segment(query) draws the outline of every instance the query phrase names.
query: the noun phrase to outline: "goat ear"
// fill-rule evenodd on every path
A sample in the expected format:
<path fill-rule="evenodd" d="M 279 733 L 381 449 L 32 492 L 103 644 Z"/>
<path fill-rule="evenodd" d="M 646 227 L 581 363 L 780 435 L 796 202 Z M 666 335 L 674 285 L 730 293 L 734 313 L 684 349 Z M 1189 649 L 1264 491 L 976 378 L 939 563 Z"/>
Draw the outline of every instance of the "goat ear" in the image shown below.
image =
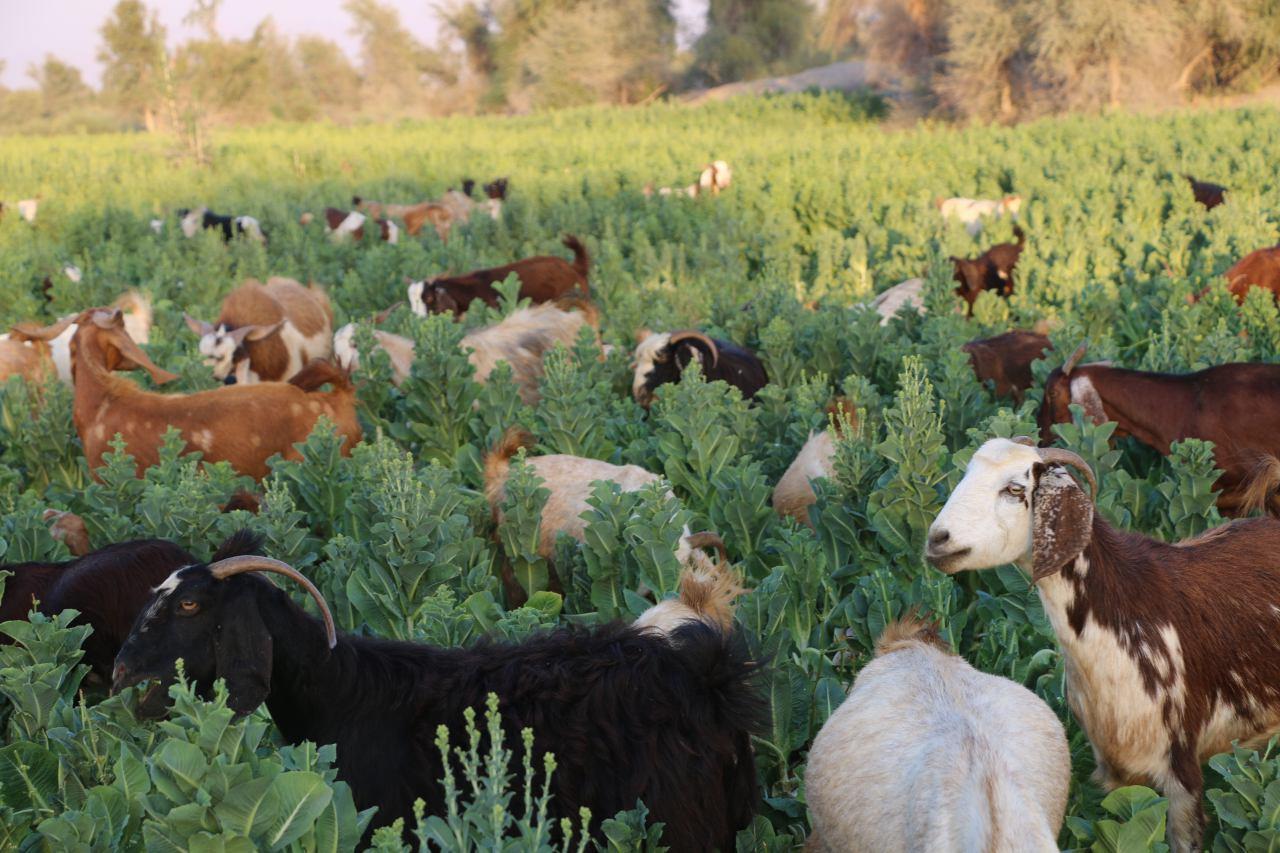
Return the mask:
<path fill-rule="evenodd" d="M 184 313 L 184 319 L 189 329 L 195 334 L 200 337 L 214 332 L 214 327 L 206 321 L 202 321 Z"/>
<path fill-rule="evenodd" d="M 216 676 L 224 679 L 228 689 L 228 705 L 238 716 L 249 714 L 264 702 L 270 690 L 272 667 L 273 640 L 261 616 L 253 587 L 256 583 L 236 583 L 238 589 L 228 590 L 222 604 L 224 614 L 216 642 Z"/>
<path fill-rule="evenodd" d="M 250 341 L 259 341 L 264 339 L 277 332 L 282 327 L 282 322 L 278 322 L 270 325 L 256 325 L 247 327 L 246 339 Z"/>
<path fill-rule="evenodd" d="M 1032 539 L 1032 583 L 1053 574 L 1081 553 L 1091 540 L 1094 508 L 1091 501 L 1069 473 L 1059 466 L 1046 466 L 1037 462 L 1035 468 L 1036 486 L 1032 495 L 1033 534 Z"/>

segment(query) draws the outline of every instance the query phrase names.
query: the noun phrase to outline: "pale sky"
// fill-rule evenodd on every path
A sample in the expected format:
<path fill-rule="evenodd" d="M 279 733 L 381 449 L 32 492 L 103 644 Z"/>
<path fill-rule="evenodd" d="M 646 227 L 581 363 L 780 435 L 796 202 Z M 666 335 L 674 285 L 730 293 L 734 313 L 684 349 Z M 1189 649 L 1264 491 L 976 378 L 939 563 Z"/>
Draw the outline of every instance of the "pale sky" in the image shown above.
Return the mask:
<path fill-rule="evenodd" d="M 31 63 L 40 63 L 48 52 L 80 68 L 87 82 L 96 87 L 102 73 L 95 56 L 100 40 L 98 30 L 113 8 L 115 0 L 0 0 L 0 58 L 5 64 L 0 83 L 11 88 L 26 88 L 32 84 L 26 72 Z M 358 56 L 358 45 L 350 33 L 350 21 L 342 9 L 343 0 L 223 0 L 218 16 L 219 31 L 226 37 L 248 37 L 263 18 L 270 16 L 284 35 L 318 34 L 336 41 L 353 60 Z M 400 11 L 401 18 L 409 30 L 422 41 L 435 43 L 436 25 L 433 0 L 385 0 Z M 194 4 L 189 0 L 144 0 L 150 9 L 157 9 L 171 41 L 182 41 L 192 33 L 181 22 Z M 704 17 L 708 0 L 675 0 L 683 45 L 691 42 Z"/>

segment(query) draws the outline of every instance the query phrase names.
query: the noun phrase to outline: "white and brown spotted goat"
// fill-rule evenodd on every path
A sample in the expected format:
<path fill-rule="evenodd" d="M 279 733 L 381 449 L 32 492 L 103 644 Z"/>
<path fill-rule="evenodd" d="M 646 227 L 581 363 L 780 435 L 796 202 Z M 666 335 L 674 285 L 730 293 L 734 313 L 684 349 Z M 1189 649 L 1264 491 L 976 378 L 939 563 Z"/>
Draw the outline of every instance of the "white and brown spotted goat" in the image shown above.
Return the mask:
<path fill-rule="evenodd" d="M 1110 787 L 1142 782 L 1155 784 L 1170 800 L 1169 844 L 1175 853 L 1201 850 L 1204 826 L 1202 761 L 1239 741 L 1252 747 L 1280 729 L 1280 520 L 1257 518 L 1226 524 L 1191 540 L 1173 545 L 1116 529 L 1094 511 L 1092 500 L 1060 465 L 1076 467 L 1097 491 L 1093 473 L 1079 456 L 1061 449 L 1027 446 L 1030 440 L 990 439 L 974 454 L 964 476 L 930 529 L 926 557 L 947 573 L 1016 563 L 1030 574 L 1064 654 L 1069 705 L 1093 744 L 1099 781 Z"/>
<path fill-rule="evenodd" d="M 216 378 L 227 384 L 250 384 L 267 381 L 288 381 L 313 359 L 328 359 L 332 354 L 332 309 L 327 295 L 317 285 L 305 286 L 290 278 L 271 277 L 265 285 L 253 280 L 246 281 L 224 298 L 217 324 L 213 324 L 186 316 L 187 326 L 200 337 L 199 350 Z"/>

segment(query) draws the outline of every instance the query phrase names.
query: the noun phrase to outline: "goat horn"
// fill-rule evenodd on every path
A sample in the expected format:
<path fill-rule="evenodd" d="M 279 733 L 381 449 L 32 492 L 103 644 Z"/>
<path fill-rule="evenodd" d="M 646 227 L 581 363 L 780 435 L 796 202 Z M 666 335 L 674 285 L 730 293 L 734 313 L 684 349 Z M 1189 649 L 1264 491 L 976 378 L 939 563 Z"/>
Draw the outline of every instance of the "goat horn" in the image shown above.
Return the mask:
<path fill-rule="evenodd" d="M 1081 456 L 1069 450 L 1058 448 L 1043 448 L 1038 451 L 1041 460 L 1047 464 L 1057 464 L 1076 468 L 1087 480 L 1091 488 L 1092 495 L 1096 499 L 1098 488 L 1097 480 L 1090 466 Z"/>
<path fill-rule="evenodd" d="M 686 541 L 691 548 L 698 549 L 714 546 L 720 559 L 720 565 L 725 566 L 731 565 L 725 544 L 719 535 L 710 531 L 706 531 L 686 536 Z"/>
<path fill-rule="evenodd" d="M 718 348 L 714 341 L 708 336 L 701 332 L 695 331 L 684 331 L 671 334 L 668 345 L 672 346 L 684 340 L 695 340 L 703 342 L 709 349 L 711 354 L 712 359 L 711 366 L 714 367 L 718 362 Z"/>
<path fill-rule="evenodd" d="M 1037 446 L 1037 442 L 1029 436 L 1022 435 L 1011 438 L 1014 443 L 1034 448 Z"/>
<path fill-rule="evenodd" d="M 398 308 L 406 303 L 402 300 L 396 302 L 386 309 L 374 315 L 374 322 L 379 325 L 386 322 L 389 316 Z"/>
<path fill-rule="evenodd" d="M 298 582 L 308 592 L 318 605 L 323 619 L 330 650 L 336 646 L 337 639 L 334 621 L 326 602 L 322 595 L 312 582 L 295 569 L 284 562 L 260 556 L 237 556 L 223 559 L 209 565 L 209 571 L 215 579 L 222 580 L 234 575 L 251 572 L 266 572 L 279 574 Z"/>
<path fill-rule="evenodd" d="M 1085 354 L 1087 349 L 1087 341 L 1080 344 L 1067 360 L 1062 367 L 1063 375 L 1069 376 L 1071 372 L 1078 364 Z"/>

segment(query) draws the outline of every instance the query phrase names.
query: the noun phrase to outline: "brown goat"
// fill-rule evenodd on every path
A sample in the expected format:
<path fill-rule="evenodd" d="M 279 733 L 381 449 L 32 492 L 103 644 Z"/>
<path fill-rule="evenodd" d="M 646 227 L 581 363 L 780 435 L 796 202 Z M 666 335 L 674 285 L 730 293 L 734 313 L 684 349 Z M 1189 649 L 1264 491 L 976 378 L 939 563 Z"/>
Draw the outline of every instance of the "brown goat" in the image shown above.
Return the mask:
<path fill-rule="evenodd" d="M 1258 287 L 1270 290 L 1274 297 L 1280 297 L 1280 245 L 1252 251 L 1226 271 L 1225 275 L 1230 291 L 1238 302 L 1242 304 L 1250 287 Z"/>
<path fill-rule="evenodd" d="M 459 318 L 473 302 L 478 299 L 493 307 L 498 305 L 499 293 L 494 285 L 501 282 L 514 273 L 521 282 L 519 297 L 537 303 L 551 301 L 576 288 L 585 296 L 588 292 L 589 253 L 579 239 L 567 234 L 562 243 L 575 253 L 572 264 L 557 256 L 537 256 L 523 259 L 500 267 L 477 270 L 460 276 L 440 277 L 430 280 L 411 283 L 408 288 L 409 302 L 414 313 L 420 316 L 449 311 Z"/>
<path fill-rule="evenodd" d="M 993 246 L 976 258 L 969 259 L 952 256 L 951 260 L 955 269 L 953 278 L 958 284 L 954 291 L 967 302 L 967 312 L 971 315 L 973 305 L 980 293 L 987 289 L 1007 299 L 1013 292 L 1015 285 L 1013 273 L 1025 244 L 1025 233 L 1016 224 L 1013 229 L 1016 239 L 1016 243 L 1004 243 Z"/>
<path fill-rule="evenodd" d="M 332 241 L 342 242 L 349 238 L 359 241 L 364 239 L 364 226 L 369 217 L 362 213 L 326 207 L 324 213 L 326 228 Z M 374 217 L 374 221 L 379 228 L 379 236 L 382 241 L 397 245 L 399 237 L 399 227 L 386 219 Z M 300 222 L 305 225 L 312 221 L 309 213 Z"/>
<path fill-rule="evenodd" d="M 960 349 L 969 356 L 976 376 L 980 383 L 994 382 L 996 396 L 1011 397 L 1020 405 L 1025 392 L 1033 383 L 1031 363 L 1043 357 L 1045 351 L 1053 351 L 1053 345 L 1046 336 L 1032 331 L 1015 330 L 991 338 L 971 340 Z"/>
<path fill-rule="evenodd" d="M 1214 442 L 1215 465 L 1224 472 L 1214 486 L 1221 491 L 1217 505 L 1224 514 L 1245 514 L 1264 508 L 1273 515 L 1280 515 L 1280 433 L 1274 428 L 1280 418 L 1280 365 L 1253 363 L 1224 364 L 1189 374 L 1152 373 L 1097 364 L 1077 365 L 1086 350 L 1082 344 L 1061 368 L 1055 369 L 1046 380 L 1044 400 L 1038 415 L 1042 446 L 1053 443 L 1052 425 L 1071 422 L 1070 404 L 1078 403 L 1095 423 L 1117 422 L 1115 437 L 1131 436 L 1167 455 L 1172 441 L 1193 438 Z"/>
<path fill-rule="evenodd" d="M 145 369 L 158 384 L 178 378 L 156 366 L 127 335 L 119 309 L 96 308 L 39 331 L 42 338 L 51 339 L 72 322 L 79 324 L 71 345 L 74 392 L 73 417 L 90 469 L 96 473 L 114 435 L 120 432 L 136 462 L 138 475 L 158 462 L 158 451 L 168 426 L 179 428 L 190 452 L 200 451 L 205 462 L 228 461 L 237 472 L 260 480 L 268 474 L 267 459 L 278 452 L 291 461 L 300 458 L 294 444 L 306 440 L 321 415 L 329 417 L 345 440 L 344 455 L 362 438 L 356 414 L 354 389 L 345 373 L 327 362 L 314 361 L 288 382 L 232 386 L 190 394 L 166 395 L 142 390 L 130 380 L 113 375 L 111 371 Z M 313 391 L 327 382 L 334 387 L 330 392 Z"/>
<path fill-rule="evenodd" d="M 1190 183 L 1195 200 L 1207 209 L 1211 210 L 1215 207 L 1224 203 L 1225 199 L 1226 187 L 1213 183 L 1200 181 L 1190 175 L 1182 176 Z"/>

